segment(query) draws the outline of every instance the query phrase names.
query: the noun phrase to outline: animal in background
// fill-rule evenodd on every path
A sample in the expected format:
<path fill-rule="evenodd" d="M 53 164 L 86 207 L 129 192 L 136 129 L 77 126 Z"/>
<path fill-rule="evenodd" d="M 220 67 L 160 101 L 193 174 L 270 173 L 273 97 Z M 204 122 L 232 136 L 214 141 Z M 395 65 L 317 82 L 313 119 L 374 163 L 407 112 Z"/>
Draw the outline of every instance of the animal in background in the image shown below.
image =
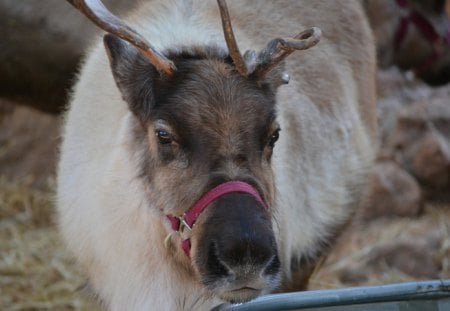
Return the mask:
<path fill-rule="evenodd" d="M 410 70 L 418 77 L 431 85 L 438 86 L 450 82 L 450 16 L 445 7 L 450 7 L 450 0 L 430 0 L 426 1 L 410 0 L 388 0 L 384 1 L 374 0 L 363 0 L 365 10 L 373 30 L 377 47 L 378 58 L 380 67 L 384 68 L 394 65 L 405 71 Z"/>

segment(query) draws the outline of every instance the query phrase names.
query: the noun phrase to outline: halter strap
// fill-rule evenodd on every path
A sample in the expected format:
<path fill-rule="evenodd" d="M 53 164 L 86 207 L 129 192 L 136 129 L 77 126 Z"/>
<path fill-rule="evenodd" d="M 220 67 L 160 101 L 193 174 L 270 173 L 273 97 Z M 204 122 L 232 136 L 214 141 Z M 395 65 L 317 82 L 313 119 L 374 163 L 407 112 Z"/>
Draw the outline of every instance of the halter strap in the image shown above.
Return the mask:
<path fill-rule="evenodd" d="M 190 239 L 190 232 L 196 221 L 201 214 L 209 205 L 211 203 L 223 195 L 231 193 L 245 193 L 252 196 L 261 204 L 265 207 L 267 207 L 258 191 L 254 187 L 247 183 L 242 181 L 230 181 L 221 184 L 213 188 L 204 194 L 184 215 L 180 217 L 172 215 L 166 215 L 171 224 L 171 228 L 175 231 L 179 233 L 182 239 L 181 246 L 186 255 L 189 256 L 191 246 Z"/>

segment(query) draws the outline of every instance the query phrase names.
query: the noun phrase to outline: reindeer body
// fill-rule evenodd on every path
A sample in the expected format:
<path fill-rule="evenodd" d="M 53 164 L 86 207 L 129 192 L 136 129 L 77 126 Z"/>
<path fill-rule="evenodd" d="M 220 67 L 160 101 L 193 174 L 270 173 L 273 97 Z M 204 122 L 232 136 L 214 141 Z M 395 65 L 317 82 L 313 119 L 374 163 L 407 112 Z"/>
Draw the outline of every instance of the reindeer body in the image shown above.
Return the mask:
<path fill-rule="evenodd" d="M 358 3 L 350 1 L 230 1 L 229 5 L 237 39 L 242 50 L 261 47 L 275 35 L 291 35 L 308 26 L 319 26 L 325 35 L 317 48 L 294 54 L 287 59 L 285 66 L 291 78 L 289 85 L 280 87 L 276 94 L 276 119 L 281 129 L 280 138 L 274 149 L 267 179 L 273 183 L 265 197 L 270 203 L 270 211 L 280 264 L 280 282 L 259 294 L 275 289 L 282 291 L 304 289 L 312 268 L 349 220 L 360 197 L 366 174 L 372 162 L 376 138 L 374 79 L 375 61 L 371 36 Z M 166 248 L 163 241 L 172 230 L 163 210 L 180 204 L 176 197 L 182 192 L 189 205 L 206 190 L 208 176 L 193 172 L 187 177 L 178 172 L 189 169 L 189 161 L 169 165 L 149 184 L 142 169 L 147 153 L 143 151 L 154 147 L 152 138 L 142 138 L 136 116 L 131 112 L 113 78 L 104 47 L 99 43 L 89 53 L 74 89 L 71 105 L 66 118 L 58 177 L 58 203 L 59 225 L 67 244 L 88 276 L 93 287 L 107 307 L 112 310 L 207 310 L 223 301 L 198 281 L 198 253 L 200 229 L 193 229 L 192 261 L 179 250 L 176 238 L 172 246 Z M 212 1 L 147 1 L 127 19 L 160 51 L 170 54 L 185 51 L 195 55 L 197 48 L 211 47 L 220 54 L 227 54 L 216 3 Z M 242 175 L 241 160 L 234 158 L 224 164 L 224 174 L 231 179 Z M 231 139 L 216 148 L 224 159 L 233 147 Z M 225 71 L 222 62 L 204 60 L 219 75 Z M 187 110 L 181 112 L 188 118 L 196 118 L 196 112 Z M 249 120 L 253 120 L 252 112 L 239 107 Z M 188 178 L 191 182 L 176 183 L 177 175 L 181 180 Z M 222 132 L 228 135 L 224 123 Z"/>

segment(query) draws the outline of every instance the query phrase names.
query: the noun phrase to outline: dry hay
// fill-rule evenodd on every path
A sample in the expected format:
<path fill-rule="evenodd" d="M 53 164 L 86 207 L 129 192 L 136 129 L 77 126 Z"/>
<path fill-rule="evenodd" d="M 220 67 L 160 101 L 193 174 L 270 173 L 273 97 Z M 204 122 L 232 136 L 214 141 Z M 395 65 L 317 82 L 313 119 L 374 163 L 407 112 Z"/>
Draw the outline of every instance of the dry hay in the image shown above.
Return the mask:
<path fill-rule="evenodd" d="M 0 310 L 91 310 L 95 309 L 78 293 L 78 289 L 84 283 L 84 279 L 74 271 L 70 257 L 63 248 L 52 219 L 53 215 L 53 206 L 52 202 L 53 194 L 52 190 L 37 190 L 30 187 L 26 182 L 18 183 L 8 182 L 4 177 L 0 177 Z"/>

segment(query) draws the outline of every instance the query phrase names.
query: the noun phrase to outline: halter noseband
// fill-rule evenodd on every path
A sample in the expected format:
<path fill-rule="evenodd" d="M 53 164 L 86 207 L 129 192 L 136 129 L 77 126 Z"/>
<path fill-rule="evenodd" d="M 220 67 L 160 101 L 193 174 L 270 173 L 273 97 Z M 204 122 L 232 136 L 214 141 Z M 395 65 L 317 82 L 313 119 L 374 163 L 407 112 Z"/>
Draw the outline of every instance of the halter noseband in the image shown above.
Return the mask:
<path fill-rule="evenodd" d="M 407 0 L 395 0 L 396 4 L 403 10 L 408 10 L 408 14 L 406 14 L 401 18 L 394 36 L 394 46 L 395 50 L 399 49 L 403 42 L 409 29 L 409 25 L 413 24 L 430 43 L 432 46 L 432 53 L 420 64 L 414 69 L 415 73 L 418 75 L 427 71 L 438 61 L 443 54 L 443 45 L 450 45 L 450 25 L 448 26 L 448 30 L 446 35 L 441 36 L 430 22 L 421 14 L 414 9 L 408 8 Z"/>
<path fill-rule="evenodd" d="M 245 193 L 252 196 L 261 204 L 265 207 L 267 207 L 258 191 L 248 183 L 240 181 L 231 181 L 220 184 L 207 192 L 187 211 L 180 217 L 172 215 L 166 215 L 171 224 L 171 227 L 174 231 L 179 233 L 182 240 L 181 243 L 181 247 L 187 256 L 189 256 L 191 246 L 190 239 L 190 233 L 197 219 L 200 215 L 208 206 L 211 203 L 223 195 L 231 193 Z"/>

